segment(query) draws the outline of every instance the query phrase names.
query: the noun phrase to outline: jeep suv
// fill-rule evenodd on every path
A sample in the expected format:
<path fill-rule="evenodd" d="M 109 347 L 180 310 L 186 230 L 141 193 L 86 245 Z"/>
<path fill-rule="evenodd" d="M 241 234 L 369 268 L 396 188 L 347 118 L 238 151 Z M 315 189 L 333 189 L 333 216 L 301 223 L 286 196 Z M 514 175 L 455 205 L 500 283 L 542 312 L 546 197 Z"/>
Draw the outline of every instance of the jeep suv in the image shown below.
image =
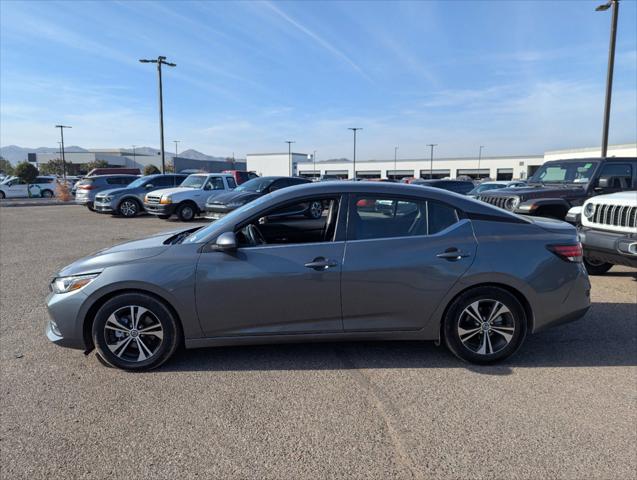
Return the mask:
<path fill-rule="evenodd" d="M 550 161 L 541 166 L 535 174 L 527 180 L 527 187 L 499 189 L 482 193 L 477 197 L 481 200 L 512 212 L 521 214 L 554 218 L 564 220 L 570 207 L 581 206 L 588 198 L 598 195 L 637 189 L 637 158 L 614 158 L 571 159 Z"/>

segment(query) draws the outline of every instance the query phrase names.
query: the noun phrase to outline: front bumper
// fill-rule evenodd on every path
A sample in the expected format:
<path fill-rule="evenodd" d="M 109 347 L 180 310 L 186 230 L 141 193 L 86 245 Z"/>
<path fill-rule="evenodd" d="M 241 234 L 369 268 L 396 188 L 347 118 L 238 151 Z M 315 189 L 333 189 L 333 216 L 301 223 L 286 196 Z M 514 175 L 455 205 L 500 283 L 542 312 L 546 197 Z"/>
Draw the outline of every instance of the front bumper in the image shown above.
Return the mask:
<path fill-rule="evenodd" d="M 580 240 L 584 248 L 584 252 L 586 257 L 602 262 L 633 267 L 637 267 L 637 234 L 609 232 L 590 228 L 582 227 L 579 232 Z"/>
<path fill-rule="evenodd" d="M 97 198 L 94 203 L 93 206 L 95 210 L 96 211 L 102 213 L 113 213 L 115 210 L 115 208 L 112 201 L 110 202 L 101 202 L 99 198 Z"/>
<path fill-rule="evenodd" d="M 146 212 L 152 215 L 159 215 L 163 216 L 164 215 L 169 216 L 174 213 L 175 205 L 173 204 L 151 204 L 144 202 L 144 208 Z"/>
<path fill-rule="evenodd" d="M 82 324 L 82 317 L 81 310 L 87 298 L 85 294 L 81 291 L 62 294 L 50 293 L 46 300 L 47 309 L 50 319 L 47 323 L 46 332 L 47 338 L 52 342 L 63 347 L 86 350 Z M 55 325 L 51 325 L 53 321 Z"/>

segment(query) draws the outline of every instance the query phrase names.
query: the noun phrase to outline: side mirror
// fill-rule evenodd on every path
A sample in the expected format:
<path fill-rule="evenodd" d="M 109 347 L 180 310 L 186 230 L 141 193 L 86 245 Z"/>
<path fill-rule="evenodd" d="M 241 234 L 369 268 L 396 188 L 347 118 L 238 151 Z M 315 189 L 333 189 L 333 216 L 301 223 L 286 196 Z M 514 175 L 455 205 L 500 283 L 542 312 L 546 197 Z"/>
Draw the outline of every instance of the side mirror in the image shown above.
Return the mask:
<path fill-rule="evenodd" d="M 215 246 L 216 251 L 228 252 L 233 251 L 237 249 L 237 242 L 236 235 L 232 232 L 225 232 L 220 234 L 216 241 Z"/>
<path fill-rule="evenodd" d="M 156 187 L 152 184 L 146 184 L 145 187 L 147 189 L 155 188 Z"/>
<path fill-rule="evenodd" d="M 610 186 L 610 178 L 608 177 L 600 177 L 598 181 L 598 188 L 602 189 L 609 188 Z"/>

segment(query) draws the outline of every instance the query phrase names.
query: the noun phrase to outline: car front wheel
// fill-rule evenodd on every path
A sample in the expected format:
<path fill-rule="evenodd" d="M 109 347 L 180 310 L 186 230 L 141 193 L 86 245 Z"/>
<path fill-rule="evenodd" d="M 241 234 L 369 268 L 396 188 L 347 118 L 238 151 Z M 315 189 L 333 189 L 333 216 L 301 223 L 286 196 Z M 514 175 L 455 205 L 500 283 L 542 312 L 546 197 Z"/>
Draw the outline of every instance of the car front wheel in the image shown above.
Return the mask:
<path fill-rule="evenodd" d="M 462 294 L 452 303 L 444 320 L 444 336 L 447 347 L 458 357 L 468 362 L 483 364 L 492 363 L 508 357 L 514 353 L 521 345 L 525 339 L 527 328 L 527 322 L 524 309 L 515 296 L 505 290 L 495 287 L 478 287 Z"/>
<path fill-rule="evenodd" d="M 99 309 L 92 327 L 92 337 L 100 360 L 111 366 L 126 370 L 140 371 L 153 369 L 161 365 L 173 355 L 180 341 L 180 331 L 174 317 L 170 311 L 162 302 L 151 296 L 139 293 L 128 293 L 115 296 L 109 300 Z"/>
<path fill-rule="evenodd" d="M 583 262 L 587 271 L 589 275 L 602 275 L 608 272 L 613 266 L 613 264 L 599 261 L 590 258 L 585 256 Z"/>
<path fill-rule="evenodd" d="M 196 213 L 195 207 L 189 203 L 184 203 L 177 208 L 176 212 L 177 216 L 180 220 L 185 222 L 190 221 L 195 217 Z"/>
<path fill-rule="evenodd" d="M 118 208 L 118 213 L 125 217 L 134 217 L 138 214 L 140 209 L 139 204 L 135 200 L 129 199 L 124 199 L 120 204 Z"/>

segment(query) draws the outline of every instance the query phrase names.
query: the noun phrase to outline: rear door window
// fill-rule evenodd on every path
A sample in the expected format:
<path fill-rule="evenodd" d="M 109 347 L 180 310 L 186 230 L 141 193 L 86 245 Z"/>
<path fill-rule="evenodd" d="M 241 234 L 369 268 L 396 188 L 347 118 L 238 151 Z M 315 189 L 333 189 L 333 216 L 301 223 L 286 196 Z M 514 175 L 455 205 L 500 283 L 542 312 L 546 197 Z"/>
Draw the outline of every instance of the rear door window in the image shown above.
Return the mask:
<path fill-rule="evenodd" d="M 234 178 L 232 177 L 226 177 L 226 179 L 229 189 L 233 189 L 237 186 Z"/>

